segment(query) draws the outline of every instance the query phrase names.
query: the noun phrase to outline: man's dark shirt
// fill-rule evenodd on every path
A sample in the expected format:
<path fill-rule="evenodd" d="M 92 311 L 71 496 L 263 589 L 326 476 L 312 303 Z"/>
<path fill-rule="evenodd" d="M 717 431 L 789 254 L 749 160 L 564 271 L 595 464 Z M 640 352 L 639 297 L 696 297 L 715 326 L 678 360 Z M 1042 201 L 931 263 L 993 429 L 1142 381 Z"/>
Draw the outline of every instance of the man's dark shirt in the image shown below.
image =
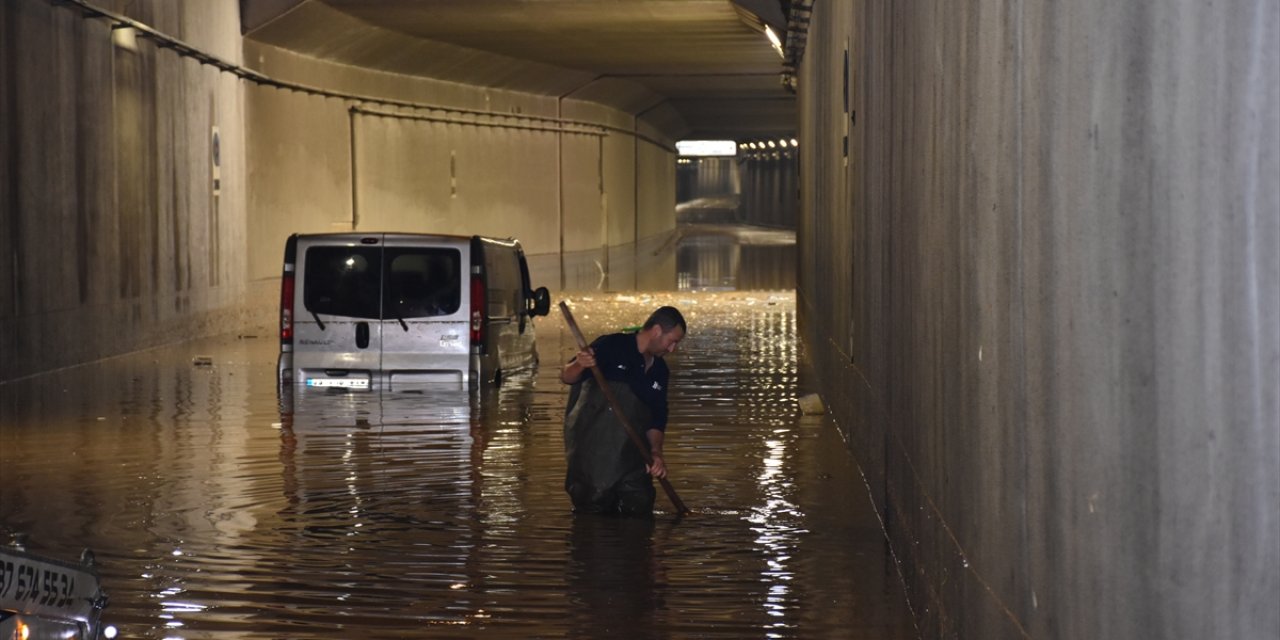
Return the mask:
<path fill-rule="evenodd" d="M 618 333 L 599 337 L 591 346 L 596 358 L 597 366 L 607 379 L 626 383 L 635 395 L 649 408 L 652 415 L 652 423 L 641 429 L 653 428 L 664 432 L 668 418 L 667 393 L 669 370 L 662 357 L 656 357 L 648 371 L 644 371 L 644 356 L 639 352 L 636 334 Z M 582 379 L 592 374 L 584 373 Z"/>

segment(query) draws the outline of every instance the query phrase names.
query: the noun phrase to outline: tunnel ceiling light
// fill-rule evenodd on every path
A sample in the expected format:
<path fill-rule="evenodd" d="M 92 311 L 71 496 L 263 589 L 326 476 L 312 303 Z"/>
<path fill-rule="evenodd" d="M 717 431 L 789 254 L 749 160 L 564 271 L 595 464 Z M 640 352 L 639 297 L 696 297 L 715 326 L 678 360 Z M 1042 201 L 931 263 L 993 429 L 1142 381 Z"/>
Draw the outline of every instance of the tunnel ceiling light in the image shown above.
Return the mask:
<path fill-rule="evenodd" d="M 791 145 L 798 148 L 798 141 L 794 138 L 792 138 L 791 141 Z"/>
<path fill-rule="evenodd" d="M 772 149 L 776 147 L 776 143 L 774 141 L 770 140 L 767 142 L 767 146 Z"/>
<path fill-rule="evenodd" d="M 677 150 L 680 156 L 694 157 L 711 156 L 736 156 L 737 144 L 732 140 L 685 140 L 676 142 Z"/>
<path fill-rule="evenodd" d="M 772 28 L 766 25 L 765 28 L 765 33 L 776 52 L 785 60 L 786 56 L 783 50 L 781 41 L 776 33 L 772 29 Z"/>

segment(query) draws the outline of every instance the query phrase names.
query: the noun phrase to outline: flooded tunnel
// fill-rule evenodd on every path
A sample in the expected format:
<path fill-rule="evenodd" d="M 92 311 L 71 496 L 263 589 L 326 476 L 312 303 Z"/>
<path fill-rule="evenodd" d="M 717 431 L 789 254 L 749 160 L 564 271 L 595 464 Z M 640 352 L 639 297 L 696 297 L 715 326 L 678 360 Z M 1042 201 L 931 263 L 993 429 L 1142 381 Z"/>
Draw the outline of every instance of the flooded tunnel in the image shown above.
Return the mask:
<path fill-rule="evenodd" d="M 584 332 L 596 335 L 638 323 L 656 304 L 678 305 L 689 320 L 689 336 L 671 360 L 671 422 L 666 449 L 671 482 L 693 513 L 680 518 L 660 494 L 654 519 L 574 515 L 563 488 L 565 467 L 562 427 L 567 391 L 555 366 L 544 366 L 479 393 L 435 388 L 355 390 L 288 389 L 278 396 L 275 383 L 276 342 L 269 336 L 224 336 L 163 347 L 4 385 L 0 397 L 5 414 L 3 520 L 6 532 L 21 530 L 43 551 L 92 543 L 111 602 L 105 614 L 125 637 L 434 637 L 915 637 L 899 581 L 864 482 L 828 417 L 801 413 L 797 397 L 809 393 L 796 334 L 794 293 L 783 290 L 566 295 Z M 539 352 L 548 363 L 566 359 L 576 350 L 562 320 L 550 316 L 537 325 Z M 75 457 L 73 467 L 59 463 L 59 451 Z"/>
<path fill-rule="evenodd" d="M 431 3 L 357 0 L 9 0 L 0 5 L 0 633 L 35 637 L 360 638 L 1271 638 L 1280 634 L 1280 285 L 1280 124 L 1280 7 L 1264 0 L 1173 7 L 1147 0 L 1115 6 L 983 2 L 954 5 L 758 0 Z M 575 516 L 566 489 L 564 364 L 578 349 L 561 313 L 520 320 L 538 364 L 503 372 L 498 384 L 315 388 L 280 381 L 288 238 L 296 234 L 387 232 L 520 240 L 528 283 L 569 304 L 588 337 L 635 330 L 656 306 L 682 310 L 689 333 L 669 356 L 668 478 L 693 513 L 681 516 L 660 491 L 653 518 Z"/>

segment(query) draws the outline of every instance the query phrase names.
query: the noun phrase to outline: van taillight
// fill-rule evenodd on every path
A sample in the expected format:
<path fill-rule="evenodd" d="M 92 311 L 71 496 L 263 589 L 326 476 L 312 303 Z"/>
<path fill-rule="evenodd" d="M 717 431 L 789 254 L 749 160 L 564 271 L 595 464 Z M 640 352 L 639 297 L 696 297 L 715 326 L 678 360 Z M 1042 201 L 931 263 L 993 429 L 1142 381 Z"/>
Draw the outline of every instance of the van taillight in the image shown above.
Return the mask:
<path fill-rule="evenodd" d="M 280 337 L 282 343 L 292 343 L 293 323 L 293 313 L 295 282 L 294 274 L 291 270 L 285 272 L 282 277 L 281 288 Z"/>
<path fill-rule="evenodd" d="M 473 350 L 484 351 L 486 327 L 485 319 L 486 299 L 484 283 L 481 274 L 472 273 L 471 282 L 470 318 L 471 326 L 471 344 Z"/>

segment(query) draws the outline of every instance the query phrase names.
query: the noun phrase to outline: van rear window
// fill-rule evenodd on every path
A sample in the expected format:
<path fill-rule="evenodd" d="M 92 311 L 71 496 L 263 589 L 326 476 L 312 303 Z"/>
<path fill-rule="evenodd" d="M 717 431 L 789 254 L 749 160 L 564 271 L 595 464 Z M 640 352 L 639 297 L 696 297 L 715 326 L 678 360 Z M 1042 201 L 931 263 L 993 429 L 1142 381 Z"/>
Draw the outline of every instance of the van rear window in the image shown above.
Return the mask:
<path fill-rule="evenodd" d="M 370 319 L 380 319 L 380 261 L 381 247 L 368 247 L 320 246 L 308 248 L 305 255 L 304 305 L 308 311 L 319 314 Z"/>
<path fill-rule="evenodd" d="M 386 300 L 388 307 L 385 311 L 386 318 L 414 318 L 451 315 L 460 309 L 462 285 L 461 254 L 457 249 L 440 248 L 386 247 L 385 254 L 387 263 Z"/>

